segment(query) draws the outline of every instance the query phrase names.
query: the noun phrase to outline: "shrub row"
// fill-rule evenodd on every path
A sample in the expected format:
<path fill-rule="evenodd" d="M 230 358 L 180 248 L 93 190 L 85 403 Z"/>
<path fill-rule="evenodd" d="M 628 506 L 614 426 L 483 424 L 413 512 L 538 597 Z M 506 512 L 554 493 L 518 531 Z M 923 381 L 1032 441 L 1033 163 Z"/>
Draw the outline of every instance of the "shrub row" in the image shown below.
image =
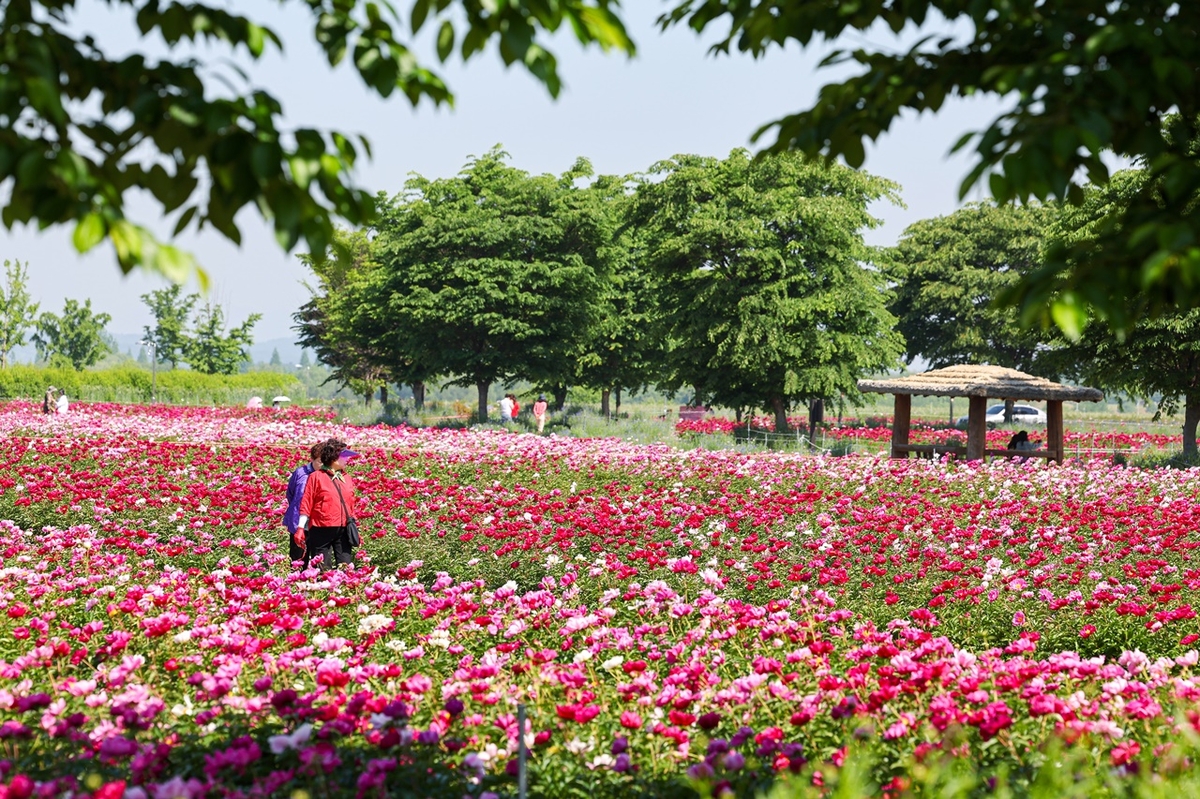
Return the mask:
<path fill-rule="evenodd" d="M 68 369 L 17 364 L 0 370 L 0 398 L 24 398 L 40 400 L 48 387 L 52 385 L 64 391 L 72 400 L 122 402 L 144 402 L 150 399 L 153 377 L 148 370 L 132 367 L 79 371 Z M 185 370 L 168 370 L 157 373 L 155 390 L 157 402 L 177 404 L 239 404 L 258 394 L 269 403 L 272 396 L 283 394 L 296 401 L 305 397 L 303 385 L 292 375 L 275 372 L 252 372 L 234 375 L 211 375 Z"/>

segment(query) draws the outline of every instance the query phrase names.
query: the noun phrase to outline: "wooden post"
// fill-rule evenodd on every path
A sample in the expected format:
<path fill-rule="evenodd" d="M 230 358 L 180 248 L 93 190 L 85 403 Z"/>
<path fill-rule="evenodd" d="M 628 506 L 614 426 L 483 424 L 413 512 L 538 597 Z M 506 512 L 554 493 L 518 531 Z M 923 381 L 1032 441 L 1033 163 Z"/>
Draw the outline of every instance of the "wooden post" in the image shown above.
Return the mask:
<path fill-rule="evenodd" d="M 1064 456 L 1064 433 L 1062 400 L 1048 400 L 1047 405 L 1047 447 L 1053 454 L 1053 460 L 1061 464 Z"/>
<path fill-rule="evenodd" d="M 895 394 L 891 458 L 907 458 L 908 451 L 900 448 L 908 445 L 909 439 L 911 415 L 911 395 L 905 394 Z"/>
<path fill-rule="evenodd" d="M 987 405 L 987 398 L 973 396 L 969 398 L 966 461 L 983 460 L 985 456 L 987 425 L 986 421 Z"/>

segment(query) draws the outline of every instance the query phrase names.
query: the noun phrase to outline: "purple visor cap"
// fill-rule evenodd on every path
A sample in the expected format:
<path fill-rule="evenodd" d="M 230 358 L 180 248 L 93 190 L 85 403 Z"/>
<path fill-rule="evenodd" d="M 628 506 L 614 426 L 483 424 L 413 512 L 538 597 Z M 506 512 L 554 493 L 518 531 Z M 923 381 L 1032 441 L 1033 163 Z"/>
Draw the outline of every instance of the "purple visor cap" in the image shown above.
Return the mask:
<path fill-rule="evenodd" d="M 359 453 L 353 451 L 348 449 L 346 449 L 340 452 L 339 458 L 342 460 L 348 460 L 355 457 L 359 457 Z"/>

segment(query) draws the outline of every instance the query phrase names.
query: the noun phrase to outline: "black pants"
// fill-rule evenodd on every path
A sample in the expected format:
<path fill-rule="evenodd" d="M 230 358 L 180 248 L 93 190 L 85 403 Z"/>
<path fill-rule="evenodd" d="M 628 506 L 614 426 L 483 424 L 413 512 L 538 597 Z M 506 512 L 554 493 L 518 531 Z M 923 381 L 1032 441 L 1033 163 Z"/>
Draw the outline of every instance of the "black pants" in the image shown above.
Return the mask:
<path fill-rule="evenodd" d="M 289 537 L 289 557 L 292 562 L 304 560 L 305 548 L 297 545 L 295 537 L 295 533 L 291 533 Z"/>
<path fill-rule="evenodd" d="M 311 527 L 306 534 L 306 549 L 303 557 L 304 567 L 308 568 L 310 560 L 320 553 L 323 557 L 317 568 L 325 572 L 337 565 L 353 563 L 355 557 L 344 525 L 337 527 Z"/>

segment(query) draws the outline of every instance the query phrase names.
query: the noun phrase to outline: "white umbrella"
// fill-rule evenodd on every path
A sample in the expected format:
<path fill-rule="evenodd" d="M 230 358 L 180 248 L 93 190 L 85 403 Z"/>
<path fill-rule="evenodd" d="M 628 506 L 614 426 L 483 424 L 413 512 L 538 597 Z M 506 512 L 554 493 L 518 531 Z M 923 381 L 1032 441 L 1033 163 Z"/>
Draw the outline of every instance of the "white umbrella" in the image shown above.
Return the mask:
<path fill-rule="evenodd" d="M 286 396 L 281 395 L 273 398 L 272 403 L 284 402 L 290 402 L 291 400 Z"/>

